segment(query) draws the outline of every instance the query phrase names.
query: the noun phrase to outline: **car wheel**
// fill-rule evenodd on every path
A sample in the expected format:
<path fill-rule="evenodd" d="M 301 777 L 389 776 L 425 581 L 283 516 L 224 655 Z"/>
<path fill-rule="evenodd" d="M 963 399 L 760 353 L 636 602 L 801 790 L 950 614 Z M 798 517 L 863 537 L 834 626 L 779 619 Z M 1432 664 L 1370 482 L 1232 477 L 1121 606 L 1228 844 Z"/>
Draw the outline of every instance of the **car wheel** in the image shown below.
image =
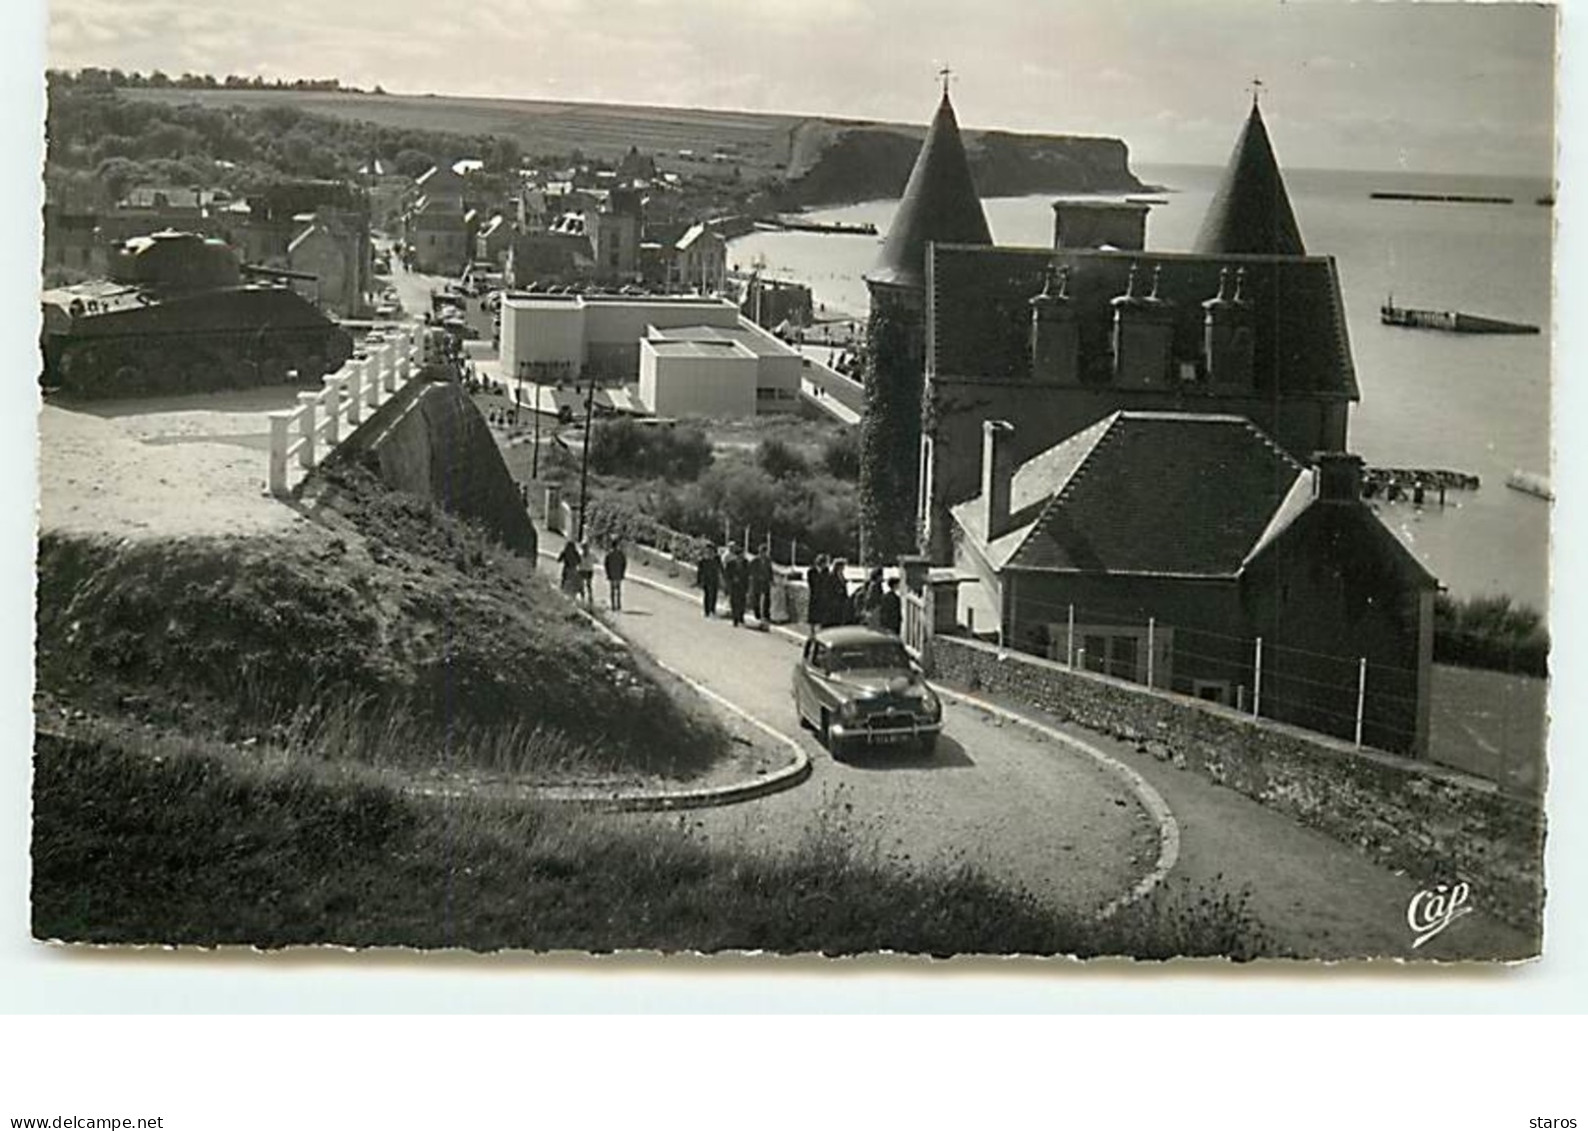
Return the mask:
<path fill-rule="evenodd" d="M 930 756 L 934 753 L 938 738 L 937 733 L 928 733 L 919 736 L 919 752 L 924 756 Z"/>

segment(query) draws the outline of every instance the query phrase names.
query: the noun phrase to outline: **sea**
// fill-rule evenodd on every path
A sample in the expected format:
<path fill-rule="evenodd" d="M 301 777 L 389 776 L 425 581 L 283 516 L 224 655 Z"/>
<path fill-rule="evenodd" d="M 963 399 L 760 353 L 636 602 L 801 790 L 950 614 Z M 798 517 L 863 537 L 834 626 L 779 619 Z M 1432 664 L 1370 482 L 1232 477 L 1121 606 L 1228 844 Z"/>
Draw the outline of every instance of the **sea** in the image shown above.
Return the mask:
<path fill-rule="evenodd" d="M 1449 492 L 1446 504 L 1373 503 L 1384 521 L 1455 597 L 1502 593 L 1541 610 L 1547 609 L 1551 502 L 1506 487 L 1513 470 L 1548 476 L 1551 468 L 1551 332 L 1553 207 L 1536 201 L 1553 191 L 1549 180 L 1456 175 L 1287 169 L 1284 176 L 1308 253 L 1335 257 L 1362 399 L 1352 411 L 1349 444 L 1371 466 L 1453 469 L 1481 477 L 1478 490 Z M 759 231 L 731 243 L 730 265 L 807 283 L 826 317 L 845 311 L 863 317 L 869 303 L 862 277 L 877 256 L 879 237 Z M 1137 165 L 1138 178 L 1161 189 L 1130 194 L 1159 200 L 1148 217 L 1147 246 L 1155 250 L 1188 250 L 1222 172 L 1219 167 Z M 1537 336 L 1460 335 L 1384 326 L 1379 307 L 1392 294 L 1397 305 L 1477 314 L 1540 325 Z M 983 200 L 996 244 L 1051 247 L 1053 194 Z M 807 219 L 873 224 L 885 234 L 898 203 L 888 199 L 814 211 Z M 1512 204 L 1432 203 L 1372 199 L 1374 191 L 1510 197 Z"/>

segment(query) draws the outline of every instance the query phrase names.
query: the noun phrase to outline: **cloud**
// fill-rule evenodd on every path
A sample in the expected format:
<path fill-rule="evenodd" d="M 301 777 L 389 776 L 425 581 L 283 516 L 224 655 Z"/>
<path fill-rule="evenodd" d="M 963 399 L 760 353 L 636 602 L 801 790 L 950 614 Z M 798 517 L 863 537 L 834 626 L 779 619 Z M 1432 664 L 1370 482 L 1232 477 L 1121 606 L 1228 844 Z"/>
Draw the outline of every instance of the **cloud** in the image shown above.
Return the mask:
<path fill-rule="evenodd" d="M 1304 150 L 1308 163 L 1360 165 L 1380 149 L 1352 138 L 1353 123 L 1384 115 L 1451 146 L 1438 160 L 1487 162 L 1481 147 L 1509 127 L 1524 135 L 1550 117 L 1553 12 L 1508 4 L 1253 4 L 1248 0 L 1099 4 L 1062 0 L 770 0 L 528 0 L 444 6 L 418 0 L 279 0 L 245 7 L 223 0 L 54 0 L 47 40 L 52 64 L 341 78 L 392 90 L 686 104 L 922 122 L 931 112 L 940 60 L 955 67 L 955 100 L 966 125 L 1049 132 L 1112 133 L 1163 160 L 1221 160 L 1243 113 L 1250 75 L 1263 75 L 1274 122 L 1286 121 L 1283 151 Z M 1186 124 L 1174 128 L 1158 116 L 1167 107 Z"/>

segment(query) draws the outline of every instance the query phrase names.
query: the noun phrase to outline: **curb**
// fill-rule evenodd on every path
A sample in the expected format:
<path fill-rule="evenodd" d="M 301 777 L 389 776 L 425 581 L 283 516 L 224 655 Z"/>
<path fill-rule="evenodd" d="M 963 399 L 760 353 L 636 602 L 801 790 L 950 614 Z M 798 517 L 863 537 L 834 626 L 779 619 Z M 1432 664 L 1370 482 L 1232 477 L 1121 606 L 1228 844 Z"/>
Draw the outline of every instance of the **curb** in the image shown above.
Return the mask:
<path fill-rule="evenodd" d="M 1159 856 L 1152 869 L 1125 894 L 1109 902 L 1093 918 L 1105 921 L 1153 892 L 1177 864 L 1180 851 L 1179 823 L 1162 795 L 1134 769 L 1100 749 L 1037 720 L 965 692 L 952 690 L 936 682 L 933 688 L 945 697 L 1031 729 L 1049 739 L 1084 754 L 1105 770 L 1123 778 L 1138 801 L 1158 825 Z M 633 575 L 630 580 L 676 597 L 693 601 L 694 595 L 671 585 L 648 578 Z M 770 629 L 798 643 L 804 640 L 804 635 L 783 625 L 771 625 Z"/>
<path fill-rule="evenodd" d="M 596 796 L 562 791 L 561 787 L 544 787 L 530 792 L 534 800 L 573 807 L 618 812 L 660 811 L 723 806 L 757 799 L 802 784 L 812 773 L 810 757 L 793 738 L 779 731 L 715 691 L 650 654 L 650 660 L 693 689 L 741 718 L 791 750 L 794 757 L 793 764 L 763 778 L 731 785 L 695 790 L 609 794 Z M 615 643 L 629 649 L 632 644 L 581 604 L 577 610 L 595 629 Z M 540 549 L 538 556 L 555 560 L 555 555 Z M 649 584 L 636 576 L 633 581 Z"/>
<path fill-rule="evenodd" d="M 1044 736 L 1083 753 L 1103 768 L 1125 779 L 1138 801 L 1158 825 L 1159 854 L 1153 868 L 1126 893 L 1105 905 L 1093 918 L 1104 922 L 1120 911 L 1144 898 L 1159 886 L 1179 860 L 1180 836 L 1178 822 L 1163 796 L 1134 769 L 1098 748 L 1034 719 L 967 693 L 948 689 L 939 684 L 935 689 L 943 696 L 1036 731 Z"/>

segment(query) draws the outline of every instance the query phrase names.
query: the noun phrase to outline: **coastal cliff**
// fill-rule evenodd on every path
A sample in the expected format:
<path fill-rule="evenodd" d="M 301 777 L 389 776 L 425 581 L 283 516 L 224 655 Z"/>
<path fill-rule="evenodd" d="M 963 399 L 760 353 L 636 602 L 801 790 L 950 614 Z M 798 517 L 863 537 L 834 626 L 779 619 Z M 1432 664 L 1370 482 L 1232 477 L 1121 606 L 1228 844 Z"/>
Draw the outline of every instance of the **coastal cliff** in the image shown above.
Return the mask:
<path fill-rule="evenodd" d="M 812 120 L 804 121 L 792 131 L 787 175 L 778 202 L 785 207 L 825 205 L 897 197 L 903 192 L 925 131 L 908 127 Z M 1010 196 L 1044 192 L 1120 192 L 1147 188 L 1130 170 L 1128 147 L 1118 138 L 1026 134 L 967 130 L 962 133 L 977 190 L 981 196 Z"/>

